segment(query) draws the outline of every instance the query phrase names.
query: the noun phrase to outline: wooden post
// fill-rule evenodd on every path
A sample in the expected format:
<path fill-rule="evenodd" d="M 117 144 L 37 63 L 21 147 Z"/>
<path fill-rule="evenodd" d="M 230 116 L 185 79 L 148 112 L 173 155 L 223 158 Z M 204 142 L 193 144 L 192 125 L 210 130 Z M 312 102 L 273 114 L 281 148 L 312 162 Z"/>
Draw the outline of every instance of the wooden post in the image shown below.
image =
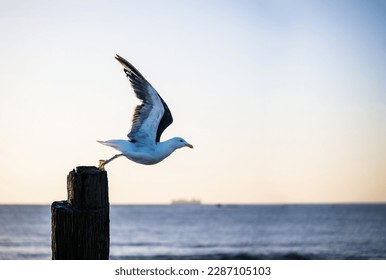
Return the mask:
<path fill-rule="evenodd" d="M 71 171 L 67 177 L 67 191 L 68 197 L 67 201 L 57 201 L 53 202 L 51 207 L 52 219 L 52 259 L 57 260 L 98 260 L 96 259 L 107 260 L 109 257 L 109 210 L 108 187 L 107 172 L 101 170 L 96 167 L 85 167 L 83 166 Z"/>

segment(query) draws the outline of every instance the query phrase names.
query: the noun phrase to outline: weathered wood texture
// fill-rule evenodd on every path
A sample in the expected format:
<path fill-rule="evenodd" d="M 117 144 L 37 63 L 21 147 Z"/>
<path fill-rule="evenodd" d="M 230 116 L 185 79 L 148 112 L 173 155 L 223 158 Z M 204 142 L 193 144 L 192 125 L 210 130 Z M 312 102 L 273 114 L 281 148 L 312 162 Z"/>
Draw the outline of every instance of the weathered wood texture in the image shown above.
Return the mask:
<path fill-rule="evenodd" d="M 109 259 L 109 210 L 108 187 L 107 172 L 99 170 L 97 167 L 77 167 L 76 170 L 71 171 L 67 177 L 67 191 L 68 197 L 67 201 L 59 201 L 53 202 L 51 207 L 52 219 L 52 259 L 57 260 L 86 260 Z"/>

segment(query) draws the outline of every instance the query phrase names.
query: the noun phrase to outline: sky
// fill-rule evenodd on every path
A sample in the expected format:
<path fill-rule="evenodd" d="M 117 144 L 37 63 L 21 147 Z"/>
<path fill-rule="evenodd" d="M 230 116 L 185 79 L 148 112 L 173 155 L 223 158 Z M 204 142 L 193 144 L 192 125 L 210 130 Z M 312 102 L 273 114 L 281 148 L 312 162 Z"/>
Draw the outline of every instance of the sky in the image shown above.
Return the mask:
<path fill-rule="evenodd" d="M 96 140 L 125 139 L 130 127 L 133 110 L 138 103 L 120 65 L 114 58 L 116 53 L 131 61 L 167 102 L 175 121 L 163 134 L 161 141 L 178 135 L 194 145 L 195 149 L 180 149 L 159 164 L 151 166 L 139 165 L 121 157 L 106 165 L 109 182 L 110 202 L 114 204 L 168 204 L 174 199 L 199 199 L 204 203 L 321 203 L 386 202 L 386 1 L 377 0 L 245 1 L 38 1 L 0 1 L 0 204 L 47 204 L 66 199 L 66 175 L 77 166 L 97 166 L 100 159 L 107 159 L 116 154 L 115 150 L 99 144 Z"/>

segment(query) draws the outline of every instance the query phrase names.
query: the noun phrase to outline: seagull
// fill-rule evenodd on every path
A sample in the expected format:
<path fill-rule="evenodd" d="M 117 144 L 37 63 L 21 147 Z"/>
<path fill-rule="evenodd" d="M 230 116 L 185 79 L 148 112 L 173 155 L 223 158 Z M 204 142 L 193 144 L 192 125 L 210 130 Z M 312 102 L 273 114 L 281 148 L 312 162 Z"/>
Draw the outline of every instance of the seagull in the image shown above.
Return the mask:
<path fill-rule="evenodd" d="M 100 160 L 99 168 L 103 171 L 106 164 L 119 157 L 123 156 L 139 164 L 150 165 L 156 164 L 163 160 L 170 155 L 177 149 L 184 147 L 194 148 L 193 146 L 180 137 L 175 137 L 165 141 L 161 142 L 160 139 L 163 132 L 173 121 L 172 115 L 166 103 L 158 93 L 137 69 L 125 59 L 118 55 L 114 56 L 123 67 L 124 71 L 132 86 L 136 97 L 143 102 L 136 107 L 133 116 L 131 129 L 127 136 L 129 139 L 121 140 L 96 141 L 102 144 L 114 148 L 120 152 L 107 160 Z"/>

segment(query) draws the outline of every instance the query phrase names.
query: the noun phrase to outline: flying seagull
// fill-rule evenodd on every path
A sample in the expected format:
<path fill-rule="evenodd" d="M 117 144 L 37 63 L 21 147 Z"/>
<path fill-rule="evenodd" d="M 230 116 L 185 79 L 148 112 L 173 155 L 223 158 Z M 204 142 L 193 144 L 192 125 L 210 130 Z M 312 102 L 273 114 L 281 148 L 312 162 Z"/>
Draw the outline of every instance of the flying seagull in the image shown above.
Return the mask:
<path fill-rule="evenodd" d="M 125 59 L 116 54 L 116 59 L 123 65 L 124 71 L 132 86 L 137 98 L 141 100 L 141 104 L 137 106 L 134 112 L 131 129 L 126 140 L 117 140 L 97 141 L 100 143 L 114 148 L 120 152 L 107 160 L 100 160 L 99 168 L 103 170 L 105 165 L 111 161 L 121 156 L 124 156 L 137 163 L 148 165 L 156 164 L 166 158 L 177 149 L 184 147 L 194 148 L 193 146 L 180 137 L 175 137 L 160 143 L 161 134 L 173 121 L 172 115 L 166 103 L 158 93 L 137 69 Z"/>

